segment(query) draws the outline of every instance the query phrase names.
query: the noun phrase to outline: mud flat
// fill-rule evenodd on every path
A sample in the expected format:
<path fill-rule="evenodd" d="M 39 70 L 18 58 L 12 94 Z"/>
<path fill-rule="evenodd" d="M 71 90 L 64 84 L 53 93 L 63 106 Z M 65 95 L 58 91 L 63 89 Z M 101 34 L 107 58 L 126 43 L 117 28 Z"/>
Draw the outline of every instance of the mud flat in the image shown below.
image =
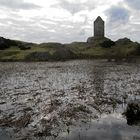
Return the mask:
<path fill-rule="evenodd" d="M 0 63 L 0 137 L 3 140 L 31 140 L 49 140 L 58 139 L 63 140 L 70 139 L 89 140 L 94 138 L 98 140 L 103 138 L 107 140 L 112 139 L 124 139 L 131 140 L 140 139 L 140 127 L 136 125 L 128 126 L 126 119 L 122 114 L 126 109 L 127 105 L 130 101 L 140 101 L 140 63 L 123 63 L 118 65 L 114 62 L 107 62 L 103 60 L 75 60 L 77 61 L 59 62 L 17 63 Z"/>

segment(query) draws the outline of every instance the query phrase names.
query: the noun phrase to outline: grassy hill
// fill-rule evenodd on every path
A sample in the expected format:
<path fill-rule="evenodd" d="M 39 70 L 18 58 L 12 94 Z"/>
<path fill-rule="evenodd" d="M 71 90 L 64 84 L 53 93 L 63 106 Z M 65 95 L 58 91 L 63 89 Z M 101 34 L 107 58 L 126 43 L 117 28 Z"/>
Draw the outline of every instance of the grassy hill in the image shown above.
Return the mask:
<path fill-rule="evenodd" d="M 124 58 L 135 57 L 139 57 L 140 53 L 140 44 L 136 42 L 131 41 L 131 40 L 126 38 L 117 40 L 118 41 L 114 42 L 107 38 L 100 39 L 96 39 L 93 37 L 89 38 L 88 42 L 74 42 L 69 44 L 53 43 L 44 43 L 38 44 L 25 42 L 7 39 L 0 37 L 0 61 L 57 61 L 62 60 L 60 61 L 71 59 L 83 59 L 104 58 Z"/>

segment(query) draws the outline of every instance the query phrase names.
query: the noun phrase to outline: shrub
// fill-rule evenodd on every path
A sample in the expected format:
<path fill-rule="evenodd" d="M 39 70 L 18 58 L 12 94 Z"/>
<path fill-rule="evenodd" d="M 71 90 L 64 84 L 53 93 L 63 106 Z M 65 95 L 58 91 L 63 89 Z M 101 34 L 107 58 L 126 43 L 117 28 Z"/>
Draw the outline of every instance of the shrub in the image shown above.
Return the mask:
<path fill-rule="evenodd" d="M 51 57 L 50 53 L 46 52 L 34 52 L 32 53 L 31 53 L 28 55 L 27 56 L 25 59 L 31 61 L 46 61 L 50 59 Z"/>
<path fill-rule="evenodd" d="M 115 45 L 115 42 L 114 42 L 110 40 L 107 40 L 101 43 L 100 44 L 101 47 L 105 48 L 109 48 Z"/>
<path fill-rule="evenodd" d="M 137 49 L 136 47 L 136 52 L 135 53 L 136 55 L 140 55 L 140 45 L 138 45 Z"/>
<path fill-rule="evenodd" d="M 21 44 L 17 46 L 19 47 L 17 48 L 20 48 L 20 50 L 27 50 L 32 48 L 27 44 Z"/>
<path fill-rule="evenodd" d="M 20 42 L 8 39 L 6 39 L 2 37 L 0 37 L 0 50 L 3 50 L 11 47 L 12 46 L 18 46 L 18 45 Z"/>

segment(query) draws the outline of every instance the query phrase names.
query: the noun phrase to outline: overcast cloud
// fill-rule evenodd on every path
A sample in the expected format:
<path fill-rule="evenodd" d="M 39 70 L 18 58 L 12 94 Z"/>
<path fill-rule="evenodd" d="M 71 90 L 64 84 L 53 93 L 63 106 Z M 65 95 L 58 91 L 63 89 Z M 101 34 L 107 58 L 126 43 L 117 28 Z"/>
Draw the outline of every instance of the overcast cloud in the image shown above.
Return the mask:
<path fill-rule="evenodd" d="M 17 9 L 24 9 L 26 10 L 39 8 L 41 7 L 32 3 L 25 2 L 24 0 L 0 0 L 0 7 L 4 7 L 9 8 L 14 10 Z"/>
<path fill-rule="evenodd" d="M 131 38 L 132 40 L 140 42 L 140 37 L 139 39 L 140 33 L 140 0 L 115 0 L 115 2 L 112 0 L 0 0 L 0 36 L 13 39 L 17 39 L 25 41 L 36 42 L 40 43 L 43 42 L 57 42 L 66 43 L 76 41 L 86 41 L 88 37 L 93 35 L 93 22 L 97 16 L 101 16 L 105 20 L 106 26 L 106 36 L 116 41 L 118 38 L 127 37 Z"/>
<path fill-rule="evenodd" d="M 135 9 L 140 10 L 140 0 L 125 0 L 125 1 L 130 7 Z"/>

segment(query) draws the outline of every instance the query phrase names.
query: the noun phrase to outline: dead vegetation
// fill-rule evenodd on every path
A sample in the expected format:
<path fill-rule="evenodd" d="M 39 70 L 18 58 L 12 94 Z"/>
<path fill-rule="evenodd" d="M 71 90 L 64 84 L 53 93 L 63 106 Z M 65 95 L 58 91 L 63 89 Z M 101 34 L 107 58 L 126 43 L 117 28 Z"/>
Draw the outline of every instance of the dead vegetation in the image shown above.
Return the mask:
<path fill-rule="evenodd" d="M 139 66 L 140 64 L 134 65 L 130 65 L 126 64 L 122 65 L 116 65 L 116 63 L 111 63 L 96 61 L 69 61 L 71 62 L 49 63 L 0 63 L 0 94 L 0 127 L 4 127 L 8 130 L 13 129 L 19 131 L 13 135 L 19 138 L 20 137 L 25 138 L 27 137 L 33 139 L 36 137 L 46 137 L 51 136 L 56 137 L 62 132 L 67 130 L 70 125 L 75 125 L 79 122 L 89 122 L 96 119 L 100 118 L 104 114 L 110 114 L 116 112 L 122 113 L 124 110 L 126 105 L 130 100 L 134 100 L 140 96 L 140 90 L 139 83 L 140 79 Z"/>

